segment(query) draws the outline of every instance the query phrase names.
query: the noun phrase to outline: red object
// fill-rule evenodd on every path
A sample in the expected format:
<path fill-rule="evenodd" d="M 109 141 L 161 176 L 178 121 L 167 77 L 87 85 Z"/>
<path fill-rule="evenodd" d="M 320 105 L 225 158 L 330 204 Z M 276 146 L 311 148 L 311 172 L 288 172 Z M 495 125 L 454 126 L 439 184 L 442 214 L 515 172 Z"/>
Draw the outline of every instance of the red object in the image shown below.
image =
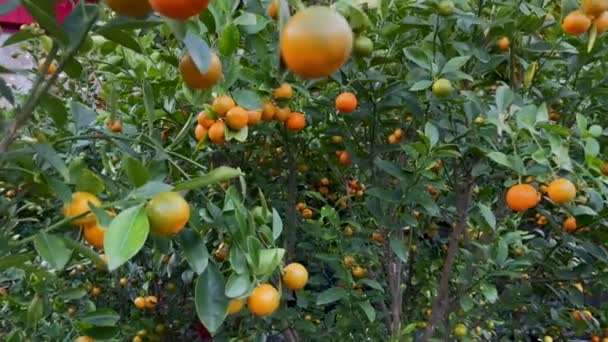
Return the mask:
<path fill-rule="evenodd" d="M 214 340 L 209 332 L 201 322 L 197 320 L 196 322 L 195 320 L 195 327 L 198 333 L 200 338 L 205 342 L 210 342 Z"/>
<path fill-rule="evenodd" d="M 34 22 L 34 20 L 24 6 L 19 6 L 11 12 L 0 17 L 0 26 L 5 30 L 9 29 L 18 30 L 22 24 L 30 24 Z M 71 0 L 63 0 L 55 3 L 55 13 L 58 23 L 62 23 L 65 18 L 71 13 L 73 7 Z M 0 4 L 10 1 L 8 0 L 0 0 Z M 94 0 L 87 0 L 87 2 L 98 2 Z M 74 4 L 78 2 L 78 0 L 74 0 Z"/>

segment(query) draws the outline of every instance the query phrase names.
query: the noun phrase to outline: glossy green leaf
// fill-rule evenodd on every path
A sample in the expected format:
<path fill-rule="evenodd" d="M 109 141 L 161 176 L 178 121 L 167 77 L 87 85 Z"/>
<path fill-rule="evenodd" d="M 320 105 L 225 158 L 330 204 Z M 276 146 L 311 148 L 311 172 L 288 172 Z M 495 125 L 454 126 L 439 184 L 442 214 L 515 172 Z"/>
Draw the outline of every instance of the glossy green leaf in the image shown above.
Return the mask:
<path fill-rule="evenodd" d="M 211 171 L 205 175 L 185 181 L 175 184 L 175 191 L 188 190 L 192 190 L 197 189 L 219 182 L 227 180 L 243 175 L 243 173 L 238 169 L 228 167 L 222 166 Z"/>
<path fill-rule="evenodd" d="M 249 274 L 245 273 L 241 274 L 234 273 L 229 277 L 225 287 L 225 295 L 230 298 L 238 298 L 243 296 L 252 291 L 253 285 L 250 280 Z"/>
<path fill-rule="evenodd" d="M 235 52 L 238 47 L 240 39 L 240 33 L 238 27 L 233 23 L 229 23 L 224 29 L 221 34 L 218 44 L 218 49 L 221 54 L 225 56 L 230 55 Z"/>
<path fill-rule="evenodd" d="M 69 178 L 69 169 L 61 158 L 53 148 L 50 144 L 41 142 L 32 145 L 32 148 L 37 152 L 39 157 L 43 159 L 59 172 L 60 175 L 67 181 Z"/>
<path fill-rule="evenodd" d="M 145 212 L 145 207 L 141 206 L 135 206 L 125 210 L 113 219 L 105 234 L 104 245 L 106 254 L 108 258 L 108 267 L 110 271 L 115 270 L 137 254 L 144 244 L 149 232 L 149 222 Z"/>
<path fill-rule="evenodd" d="M 323 305 L 335 302 L 340 300 L 346 297 L 347 293 L 345 289 L 336 287 L 331 288 L 326 290 L 320 293 L 317 297 L 316 301 L 316 305 Z"/>
<path fill-rule="evenodd" d="M 374 308 L 372 306 L 369 301 L 365 301 L 363 302 L 359 302 L 357 303 L 358 305 L 363 311 L 370 322 L 374 322 L 376 317 L 376 312 Z"/>
<path fill-rule="evenodd" d="M 214 264 L 210 264 L 207 268 L 198 278 L 196 282 L 195 293 L 195 301 L 196 311 L 199 319 L 211 334 L 215 335 L 226 318 L 228 305 L 228 299 L 225 295 L 224 277 Z"/>
<path fill-rule="evenodd" d="M 40 319 L 42 319 L 44 312 L 44 301 L 39 295 L 35 295 L 28 305 L 27 312 L 27 320 L 26 322 L 29 327 L 35 327 Z"/>
<path fill-rule="evenodd" d="M 87 313 L 79 319 L 85 322 L 94 326 L 114 326 L 119 321 L 120 317 L 116 312 L 110 309 L 102 309 L 91 312 Z"/>
<path fill-rule="evenodd" d="M 405 245 L 404 241 L 395 236 L 391 236 L 390 239 L 389 244 L 392 250 L 403 263 L 407 262 L 408 256 L 408 252 Z"/>
<path fill-rule="evenodd" d="M 76 190 L 79 191 L 89 192 L 94 194 L 98 194 L 102 193 L 105 189 L 105 185 L 102 179 L 97 175 L 88 169 L 82 169 L 78 176 L 76 180 Z"/>
<path fill-rule="evenodd" d="M 62 270 L 70 259 L 72 251 L 68 249 L 62 239 L 54 235 L 41 232 L 36 235 L 34 242 L 34 246 L 38 254 L 44 259 L 52 265 L 52 267 L 58 270 Z"/>
<path fill-rule="evenodd" d="M 272 234 L 273 240 L 276 240 L 281 234 L 283 230 L 283 223 L 281 218 L 277 211 L 273 207 L 272 212 Z"/>
<path fill-rule="evenodd" d="M 26 8 L 29 14 L 39 23 L 41 27 L 48 31 L 50 35 L 57 39 L 60 43 L 66 45 L 69 41 L 68 36 L 65 31 L 60 28 L 57 24 L 56 18 L 54 14 L 50 15 L 48 11 L 41 7 L 39 1 L 29 0 L 21 0 L 22 5 Z"/>
<path fill-rule="evenodd" d="M 200 72 L 204 73 L 208 71 L 211 64 L 211 52 L 207 43 L 194 33 L 189 31 L 184 38 L 183 41 L 193 61 Z"/>
<path fill-rule="evenodd" d="M 124 160 L 125 170 L 130 181 L 134 186 L 139 187 L 143 186 L 147 182 L 149 178 L 148 169 L 138 160 L 127 155 L 125 155 Z"/>
<path fill-rule="evenodd" d="M 209 255 L 207 248 L 199 235 L 188 229 L 183 229 L 178 236 L 178 240 L 188 263 L 190 267 L 195 273 L 200 274 L 204 272 L 208 265 Z"/>

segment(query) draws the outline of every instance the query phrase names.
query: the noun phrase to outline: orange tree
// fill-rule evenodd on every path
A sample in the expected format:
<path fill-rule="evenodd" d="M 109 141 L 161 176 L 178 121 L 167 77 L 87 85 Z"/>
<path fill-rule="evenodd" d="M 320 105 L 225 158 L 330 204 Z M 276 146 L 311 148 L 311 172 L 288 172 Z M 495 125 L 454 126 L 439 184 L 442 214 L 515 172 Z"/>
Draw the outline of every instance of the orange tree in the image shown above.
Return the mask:
<path fill-rule="evenodd" d="M 3 112 L 4 128 L 0 142 L 1 208 L 0 289 L 2 338 L 11 341 L 30 340 L 186 340 L 197 335 L 228 339 L 282 335 L 287 340 L 408 340 L 438 337 L 475 340 L 599 337 L 608 318 L 599 299 L 606 289 L 605 173 L 602 107 L 606 90 L 604 66 L 607 3 L 598 1 L 552 3 L 527 1 L 507 2 L 357 2 L 243 1 L 108 1 L 100 5 L 80 3 L 62 25 L 55 24 L 51 1 L 9 1 L 0 11 L 22 3 L 40 23 L 25 27 L 6 41 L 37 60 L 32 89 L 25 95 L 0 82 L 0 92 L 12 109 Z"/>

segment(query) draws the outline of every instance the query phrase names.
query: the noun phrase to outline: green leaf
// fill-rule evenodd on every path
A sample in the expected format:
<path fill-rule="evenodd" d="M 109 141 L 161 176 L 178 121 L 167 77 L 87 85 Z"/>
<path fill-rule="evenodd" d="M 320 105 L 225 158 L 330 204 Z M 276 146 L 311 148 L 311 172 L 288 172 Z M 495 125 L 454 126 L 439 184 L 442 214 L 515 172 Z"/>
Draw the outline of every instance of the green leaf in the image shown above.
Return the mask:
<path fill-rule="evenodd" d="M 535 132 L 535 128 L 534 128 L 536 121 L 537 109 L 535 105 L 527 105 L 522 108 L 515 113 L 517 124 L 519 129 L 526 129 L 533 133 Z"/>
<path fill-rule="evenodd" d="M 412 91 L 418 91 L 427 89 L 431 87 L 433 83 L 431 80 L 419 80 L 421 81 L 417 81 L 410 89 Z"/>
<path fill-rule="evenodd" d="M 165 192 L 173 190 L 174 188 L 173 186 L 168 184 L 157 181 L 149 181 L 142 186 L 134 190 L 129 196 L 140 199 L 149 199 L 153 197 L 157 194 L 161 192 Z"/>
<path fill-rule="evenodd" d="M 155 119 L 154 98 L 153 92 L 152 88 L 150 84 L 147 80 L 144 80 L 142 88 L 143 88 L 144 101 L 144 105 L 146 110 L 148 121 L 149 128 L 150 132 L 150 136 L 152 135 L 152 131 L 154 126 L 153 124 Z"/>
<path fill-rule="evenodd" d="M 73 49 L 78 46 L 88 32 L 86 29 L 92 19 L 98 15 L 99 10 L 99 6 L 87 4 L 83 6 L 79 6 L 70 12 L 70 13 L 64 20 L 61 26 L 67 34 L 69 41 L 69 47 Z"/>
<path fill-rule="evenodd" d="M 33 252 L 31 253 L 27 253 L 10 255 L 0 258 L 0 271 L 4 271 L 9 268 L 13 267 L 17 267 L 31 260 L 36 256 Z"/>
<path fill-rule="evenodd" d="M 149 222 L 145 212 L 144 206 L 138 205 L 125 210 L 113 219 L 105 234 L 104 246 L 108 259 L 108 267 L 110 271 L 115 270 L 134 256 L 135 256 L 144 245 L 149 232 Z"/>
<path fill-rule="evenodd" d="M 490 227 L 494 229 L 496 228 L 496 219 L 490 207 L 486 206 L 485 204 L 479 203 L 478 206 L 481 214 Z"/>
<path fill-rule="evenodd" d="M 224 278 L 218 269 L 214 264 L 210 264 L 207 268 L 198 278 L 196 282 L 195 293 L 195 301 L 196 311 L 199 319 L 209 332 L 213 335 L 217 332 L 225 319 L 227 314 L 228 303 L 228 299 L 225 294 Z"/>
<path fill-rule="evenodd" d="M 110 309 L 102 309 L 91 312 L 87 313 L 79 319 L 93 326 L 114 326 L 119 321 L 120 317 L 116 312 Z"/>
<path fill-rule="evenodd" d="M 233 244 L 230 248 L 229 257 L 230 264 L 236 273 L 241 274 L 248 270 L 246 257 L 239 247 Z"/>
<path fill-rule="evenodd" d="M 204 272 L 208 265 L 209 254 L 204 242 L 199 235 L 193 232 L 189 229 L 183 229 L 178 236 L 178 240 L 188 263 L 190 267 L 195 273 L 200 274 Z"/>
<path fill-rule="evenodd" d="M 580 135 L 583 135 L 588 132 L 587 131 L 588 124 L 587 120 L 584 116 L 580 114 L 576 114 L 576 120 Z"/>
<path fill-rule="evenodd" d="M 27 318 L 26 322 L 27 326 L 31 327 L 35 327 L 39 320 L 43 317 L 44 313 L 44 304 L 43 300 L 39 295 L 35 295 L 31 302 L 29 303 L 27 311 Z"/>
<path fill-rule="evenodd" d="M 69 170 L 67 166 L 60 157 L 50 144 L 41 142 L 38 143 L 34 144 L 33 143 L 32 148 L 36 151 L 40 158 L 42 158 L 48 162 L 53 168 L 55 168 L 64 179 L 65 181 L 69 181 Z"/>
<path fill-rule="evenodd" d="M 513 93 L 509 87 L 504 85 L 501 85 L 496 91 L 496 102 L 497 110 L 500 112 L 504 112 L 512 102 L 514 97 Z"/>
<path fill-rule="evenodd" d="M 75 129 L 74 133 L 77 135 L 84 128 L 88 127 L 95 121 L 97 116 L 95 112 L 90 108 L 81 103 L 77 102 L 70 102 L 70 109 L 75 125 Z"/>
<path fill-rule="evenodd" d="M 75 58 L 70 58 L 65 65 L 64 71 L 70 78 L 77 79 L 81 77 L 83 71 L 83 67 L 81 63 Z"/>
<path fill-rule="evenodd" d="M 501 239 L 498 243 L 496 255 L 495 262 L 498 266 L 502 266 L 505 262 L 507 260 L 508 254 L 508 245 L 502 240 Z"/>
<path fill-rule="evenodd" d="M 389 244 L 394 253 L 398 256 L 400 260 L 406 263 L 407 262 L 408 254 L 403 240 L 395 236 L 391 236 Z"/>
<path fill-rule="evenodd" d="M 249 275 L 248 273 L 239 274 L 233 273 L 229 278 L 226 284 L 225 289 L 225 295 L 229 298 L 238 298 L 243 296 L 250 292 L 253 288 L 253 284 L 252 286 Z"/>
<path fill-rule="evenodd" d="M 492 284 L 488 283 L 482 283 L 480 286 L 480 290 L 481 292 L 489 303 L 495 303 L 498 299 L 498 295 L 496 287 Z"/>
<path fill-rule="evenodd" d="M 221 54 L 225 56 L 230 55 L 235 52 L 238 47 L 240 39 L 240 33 L 238 27 L 233 23 L 229 23 L 224 29 L 221 34 L 218 44 L 218 49 Z"/>
<path fill-rule="evenodd" d="M 443 67 L 440 74 L 442 75 L 448 73 L 457 71 L 461 70 L 459 69 L 466 64 L 470 58 L 470 56 L 458 56 L 460 57 L 455 57 L 449 60 Z"/>
<path fill-rule="evenodd" d="M 270 249 L 261 249 L 259 252 L 259 256 L 258 261 L 256 267 L 255 275 L 270 275 L 280 264 L 284 256 L 285 250 L 280 248 L 274 248 Z"/>
<path fill-rule="evenodd" d="M 62 239 L 54 235 L 48 234 L 44 232 L 39 232 L 34 239 L 34 246 L 38 254 L 44 259 L 51 264 L 52 267 L 58 270 L 62 270 L 70 259 L 72 251 L 68 249 Z"/>
<path fill-rule="evenodd" d="M 32 30 L 23 30 L 12 34 L 6 39 L 2 45 L 4 47 L 19 43 L 23 41 L 29 40 L 35 38 L 36 38 L 40 35 L 34 33 Z M 1 7 L 3 5 L 1 4 L 0 4 Z"/>
<path fill-rule="evenodd" d="M 3 78 L 0 78 L 0 95 L 6 99 L 11 105 L 14 105 L 14 96 L 11 88 L 8 86 Z"/>
<path fill-rule="evenodd" d="M 197 35 L 190 31 L 189 30 L 183 40 L 183 41 L 186 46 L 187 50 L 193 61 L 196 66 L 201 73 L 205 73 L 209 70 L 211 63 L 211 52 L 207 43 L 203 40 Z"/>
<path fill-rule="evenodd" d="M 139 43 L 133 36 L 132 34 L 124 30 L 116 28 L 109 28 L 111 29 L 106 29 L 98 31 L 99 34 L 108 40 L 123 46 L 129 49 L 139 53 L 143 52 Z"/>
<path fill-rule="evenodd" d="M 365 314 L 370 322 L 374 322 L 376 317 L 376 312 L 374 308 L 371 305 L 369 301 L 366 301 L 362 302 L 357 302 L 358 306 L 362 309 Z"/>
<path fill-rule="evenodd" d="M 343 288 L 333 287 L 322 292 L 317 296 L 316 305 L 323 305 L 335 302 L 340 300 L 346 297 L 348 292 Z"/>
<path fill-rule="evenodd" d="M 283 230 L 283 223 L 281 218 L 277 211 L 273 207 L 272 212 L 272 234 L 273 240 L 277 240 L 277 239 L 281 234 Z"/>
<path fill-rule="evenodd" d="M 125 170 L 127 174 L 129 180 L 134 186 L 138 187 L 143 186 L 147 182 L 149 178 L 148 169 L 138 160 L 127 155 L 125 155 L 124 160 Z"/>
<path fill-rule="evenodd" d="M 247 140 L 249 130 L 247 126 L 246 126 L 241 129 L 237 131 L 227 128 L 225 131 L 225 137 L 227 141 L 229 141 L 233 139 L 239 142 L 243 142 Z"/>
<path fill-rule="evenodd" d="M 380 283 L 375 280 L 364 278 L 365 279 L 361 279 L 357 282 L 359 282 L 368 286 L 383 293 L 385 292 L 384 289 L 384 288 Z"/>
<path fill-rule="evenodd" d="M 381 170 L 392 176 L 397 178 L 398 179 L 403 180 L 405 179 L 405 175 L 404 173 L 397 165 L 390 161 L 379 159 L 381 158 L 376 158 L 374 161 L 374 165 L 380 169 Z"/>
<path fill-rule="evenodd" d="M 57 97 L 49 93 L 46 93 L 41 98 L 41 102 L 39 108 L 43 110 L 50 116 L 54 123 L 57 128 L 63 129 L 67 123 L 68 117 L 68 112 L 64 103 L 64 102 Z"/>
<path fill-rule="evenodd" d="M 600 151 L 600 146 L 598 142 L 595 138 L 589 137 L 585 139 L 585 154 L 586 156 L 597 157 Z"/>
<path fill-rule="evenodd" d="M 175 184 L 175 191 L 188 190 L 193 190 L 197 189 L 219 182 L 227 180 L 243 175 L 243 173 L 238 169 L 228 167 L 222 166 L 211 171 L 205 175 Z"/>
<path fill-rule="evenodd" d="M 507 156 L 504 153 L 495 151 L 487 154 L 487 157 L 491 159 L 495 162 L 501 165 L 511 168 L 513 167 Z"/>
<path fill-rule="evenodd" d="M 39 24 L 42 28 L 46 30 L 62 44 L 66 46 L 69 40 L 66 32 L 61 29 L 57 24 L 57 20 L 54 14 L 50 16 L 47 11 L 39 6 L 39 1 L 29 0 L 22 0 L 22 5 L 26 8 L 28 12 Z"/>
<path fill-rule="evenodd" d="M 249 110 L 261 110 L 261 101 L 259 96 L 254 92 L 250 90 L 240 89 L 233 92 L 232 95 L 234 99 L 238 105 Z"/>
<path fill-rule="evenodd" d="M 81 287 L 76 287 L 78 288 L 75 288 L 64 290 L 59 293 L 60 297 L 67 301 L 72 300 L 77 300 L 82 298 L 87 295 L 87 293 L 86 289 Z"/>
<path fill-rule="evenodd" d="M 436 126 L 429 122 L 428 121 L 425 125 L 425 136 L 429 137 L 430 142 L 430 146 L 433 147 L 436 145 L 439 140 L 439 132 Z"/>
<path fill-rule="evenodd" d="M 105 185 L 102 179 L 97 175 L 90 170 L 86 168 L 80 171 L 76 180 L 76 191 L 82 191 L 89 192 L 94 194 L 98 194 L 102 193 L 105 189 Z"/>
<path fill-rule="evenodd" d="M 431 66 L 431 61 L 430 54 L 426 51 L 421 48 L 417 47 L 409 47 L 403 49 L 404 54 L 407 59 L 420 67 L 425 70 L 430 70 Z"/>

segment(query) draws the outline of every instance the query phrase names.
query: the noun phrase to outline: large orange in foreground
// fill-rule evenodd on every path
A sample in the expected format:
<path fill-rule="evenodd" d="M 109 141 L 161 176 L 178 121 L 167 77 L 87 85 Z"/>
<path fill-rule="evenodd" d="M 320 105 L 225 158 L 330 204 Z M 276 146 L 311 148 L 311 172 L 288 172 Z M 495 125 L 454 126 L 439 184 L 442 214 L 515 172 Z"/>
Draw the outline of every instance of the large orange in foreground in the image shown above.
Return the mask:
<path fill-rule="evenodd" d="M 208 7 L 210 0 L 148 0 L 153 9 L 161 15 L 172 19 L 183 20 L 202 12 Z"/>
<path fill-rule="evenodd" d="M 551 200 L 557 204 L 561 204 L 569 202 L 573 200 L 576 196 L 576 189 L 573 183 L 567 179 L 563 178 L 558 178 L 550 183 L 548 187 L 548 194 Z"/>
<path fill-rule="evenodd" d="M 353 42 L 353 36 L 351 28 L 345 18 L 335 11 L 328 7 L 320 6 L 311 6 L 298 12 L 288 20 L 281 33 L 280 46 L 283 59 L 288 69 L 304 78 L 316 78 L 325 77 L 337 71 L 345 64 L 351 53 Z"/>
<path fill-rule="evenodd" d="M 580 35 L 588 31 L 591 26 L 592 22 L 590 18 L 581 10 L 576 10 L 569 13 L 564 19 L 562 23 L 562 28 L 564 32 L 570 35 Z"/>
<path fill-rule="evenodd" d="M 192 58 L 189 54 L 185 54 L 182 59 L 179 66 L 182 78 L 188 87 L 195 89 L 207 89 L 211 88 L 220 81 L 223 75 L 223 71 L 221 62 L 219 58 L 215 53 L 211 53 L 211 60 L 209 68 L 205 73 L 201 73 L 194 62 Z"/>
<path fill-rule="evenodd" d="M 298 263 L 291 263 L 284 268 L 282 280 L 285 287 L 291 290 L 299 290 L 304 288 L 308 280 L 309 275 L 307 270 L 302 264 Z"/>
<path fill-rule="evenodd" d="M 507 192 L 506 197 L 507 205 L 513 210 L 517 212 L 522 212 L 527 210 L 536 206 L 540 200 L 540 195 L 534 187 L 528 184 L 519 184 L 511 187 Z"/>
<path fill-rule="evenodd" d="M 268 284 L 261 284 L 254 289 L 252 293 L 248 298 L 247 304 L 250 312 L 256 316 L 264 316 L 273 313 L 278 308 L 280 301 L 280 297 L 279 293 L 272 285 Z"/>
<path fill-rule="evenodd" d="M 150 224 L 151 231 L 157 235 L 167 237 L 174 235 L 181 231 L 188 221 L 190 216 L 190 209 L 189 205 L 179 193 L 175 192 L 161 192 L 153 197 L 147 204 L 146 211 Z"/>

